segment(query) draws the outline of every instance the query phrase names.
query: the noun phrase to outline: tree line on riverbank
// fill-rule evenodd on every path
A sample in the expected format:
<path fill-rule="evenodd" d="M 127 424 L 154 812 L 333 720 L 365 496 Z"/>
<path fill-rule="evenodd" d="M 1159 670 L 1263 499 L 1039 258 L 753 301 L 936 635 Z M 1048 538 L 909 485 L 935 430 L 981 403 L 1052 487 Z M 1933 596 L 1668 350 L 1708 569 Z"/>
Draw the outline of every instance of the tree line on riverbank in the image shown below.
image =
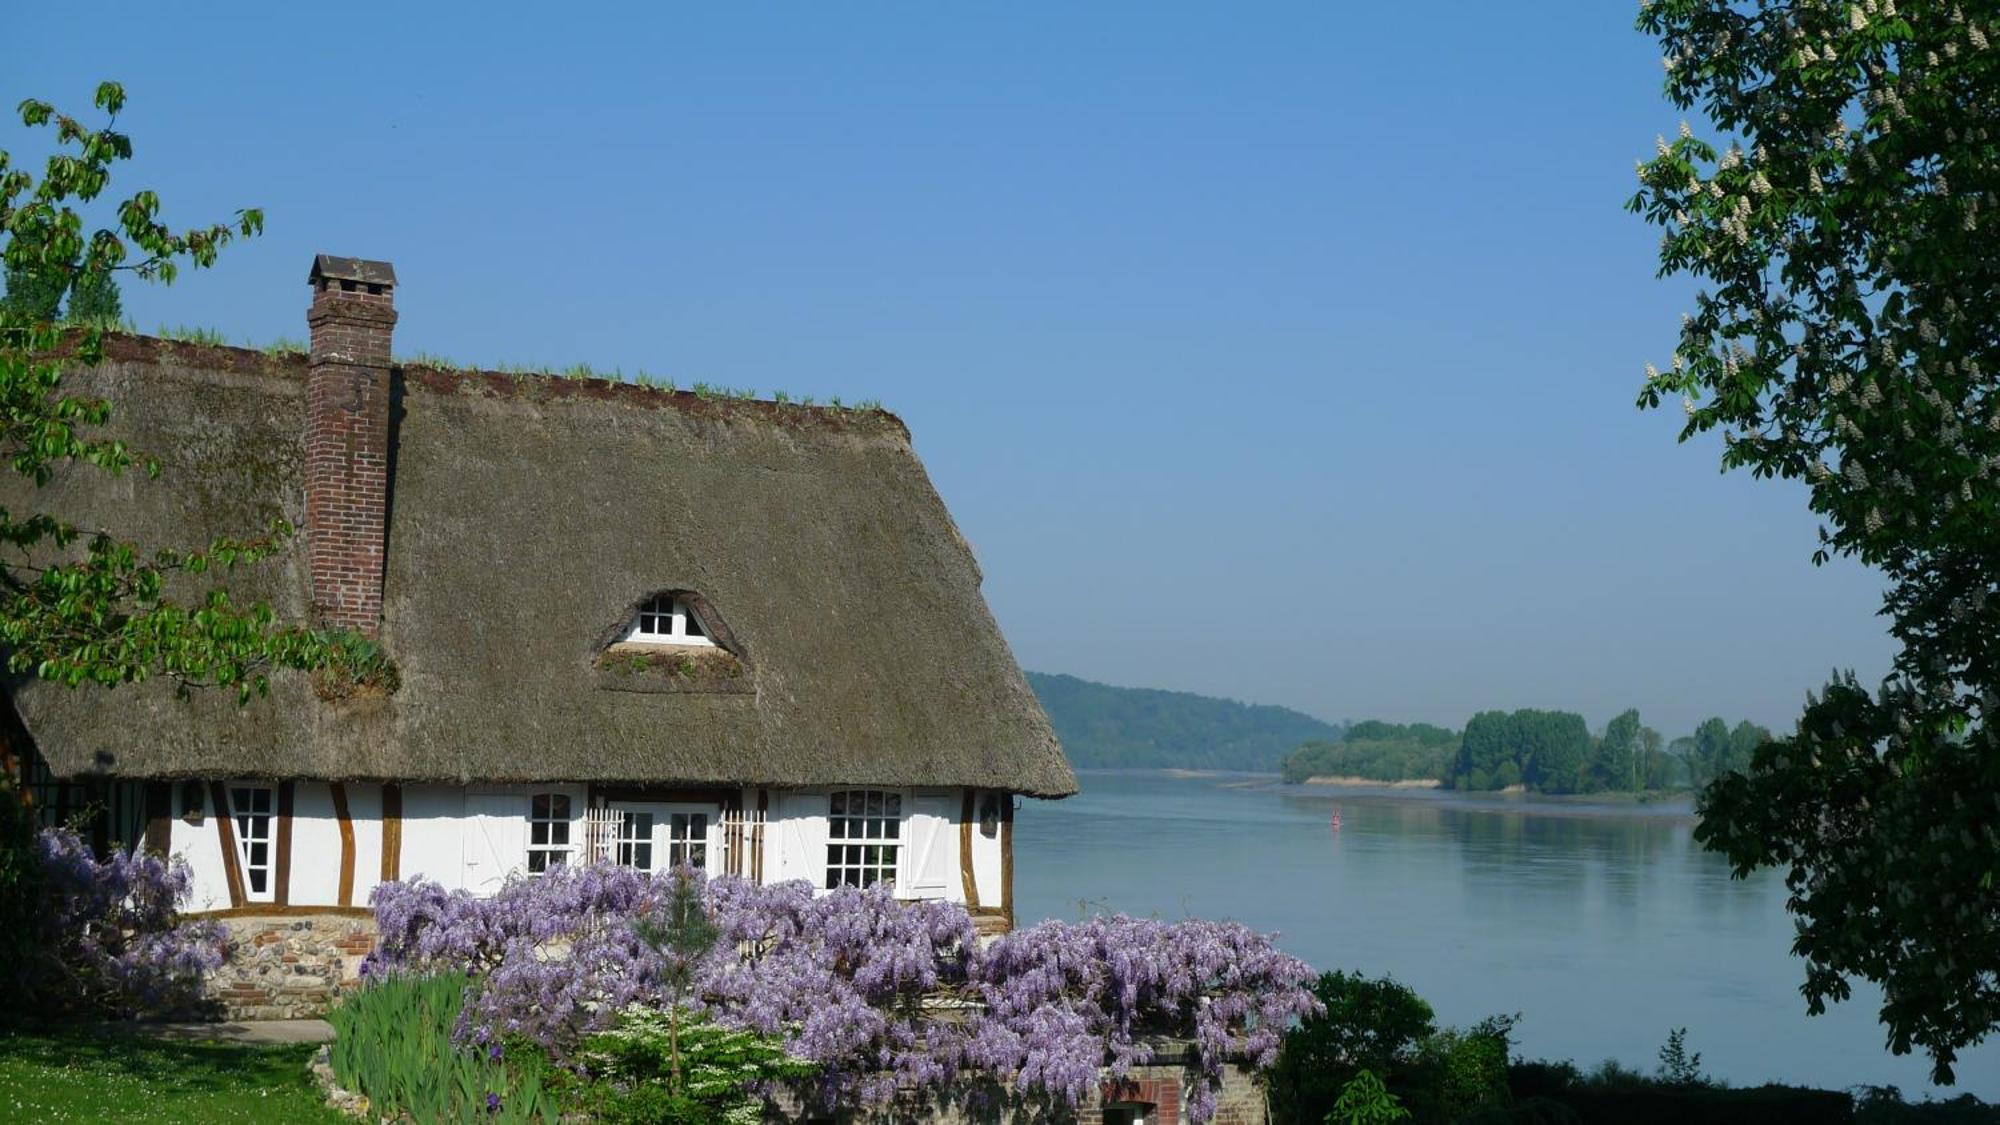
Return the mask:
<path fill-rule="evenodd" d="M 1072 766 L 1084 769 L 1172 768 L 1266 772 L 1277 770 L 1288 751 L 1308 741 L 1339 739 L 1342 727 L 1285 707 L 1253 704 L 1183 692 L 1111 686 L 1067 675 L 1026 672 L 1026 679 L 1048 716 Z"/>
<path fill-rule="evenodd" d="M 1732 725 L 1718 716 L 1703 721 L 1692 734 L 1668 741 L 1656 729 L 1644 725 L 1636 708 L 1624 711 L 1594 734 L 1579 713 L 1551 710 L 1481 711 L 1460 732 L 1422 723 L 1401 724 L 1372 720 L 1353 724 L 1339 740 L 1317 740 L 1300 745 L 1285 758 L 1281 770 L 1286 783 L 1300 783 L 1316 777 L 1354 778 L 1382 782 L 1430 781 L 1449 788 L 1477 791 L 1520 789 L 1555 794 L 1696 790 L 1724 774 L 1746 769 L 1756 748 L 1771 738 L 1771 731 L 1745 720 Z"/>

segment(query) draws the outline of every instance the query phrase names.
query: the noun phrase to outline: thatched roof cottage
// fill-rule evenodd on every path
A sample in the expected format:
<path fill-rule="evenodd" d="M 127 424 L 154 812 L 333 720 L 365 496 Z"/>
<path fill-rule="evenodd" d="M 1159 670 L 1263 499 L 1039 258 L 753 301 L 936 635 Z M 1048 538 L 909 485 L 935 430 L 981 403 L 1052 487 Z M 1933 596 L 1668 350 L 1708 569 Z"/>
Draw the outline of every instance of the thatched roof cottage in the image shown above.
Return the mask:
<path fill-rule="evenodd" d="M 1010 835 L 1016 796 L 1063 797 L 1077 784 L 981 595 L 980 570 L 893 415 L 706 397 L 612 382 L 405 367 L 391 361 L 395 276 L 388 264 L 322 256 L 312 265 L 311 350 L 304 357 L 118 337 L 103 365 L 69 375 L 64 390 L 109 398 L 115 435 L 163 462 L 157 482 L 82 469 L 61 474 L 31 502 L 148 545 L 195 545 L 285 519 L 300 529 L 286 553 L 231 580 L 237 597 L 377 638 L 399 674 L 393 692 L 278 675 L 269 696 L 242 707 L 225 691 L 180 698 L 166 682 L 111 690 L 11 681 L 9 759 L 50 818 L 99 802 L 105 839 L 143 840 L 192 864 L 197 908 L 241 916 L 360 912 L 377 881 L 420 875 L 474 891 L 592 857 L 658 870 L 681 862 L 761 880 L 806 879 L 821 887 L 892 882 L 898 895 L 962 902 L 999 927 L 1011 917 Z M 0 503 L 28 501 L 17 477 Z"/>

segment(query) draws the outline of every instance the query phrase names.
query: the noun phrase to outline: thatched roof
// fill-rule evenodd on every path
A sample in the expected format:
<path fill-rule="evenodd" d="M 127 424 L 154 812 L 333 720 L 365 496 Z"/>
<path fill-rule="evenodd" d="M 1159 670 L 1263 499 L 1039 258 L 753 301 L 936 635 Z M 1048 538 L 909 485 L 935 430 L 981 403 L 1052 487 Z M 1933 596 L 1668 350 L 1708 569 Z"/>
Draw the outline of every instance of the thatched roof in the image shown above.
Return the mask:
<path fill-rule="evenodd" d="M 397 371 L 382 642 L 401 673 L 395 694 L 326 702 L 303 676 L 277 674 L 270 697 L 239 708 L 231 692 L 199 692 L 184 701 L 164 682 L 111 690 L 16 682 L 10 692 L 39 749 L 58 774 L 137 777 L 250 776 L 368 780 L 643 782 L 983 786 L 1053 797 L 1075 792 L 1075 778 L 980 594 L 980 570 L 923 470 L 901 422 L 887 414 L 711 399 L 604 382 L 415 369 Z M 187 546 L 260 529 L 275 515 L 301 526 L 304 359 L 120 337 L 102 366 L 66 377 L 65 392 L 103 394 L 114 403 L 113 433 L 164 463 L 160 480 L 68 470 L 31 502 L 150 546 Z M 659 662 L 606 654 L 606 645 L 642 598 L 665 590 L 699 594 L 735 653 Z M 302 545 L 230 583 L 302 621 L 309 603 Z M 26 483 L 7 473 L 0 504 L 21 507 Z"/>

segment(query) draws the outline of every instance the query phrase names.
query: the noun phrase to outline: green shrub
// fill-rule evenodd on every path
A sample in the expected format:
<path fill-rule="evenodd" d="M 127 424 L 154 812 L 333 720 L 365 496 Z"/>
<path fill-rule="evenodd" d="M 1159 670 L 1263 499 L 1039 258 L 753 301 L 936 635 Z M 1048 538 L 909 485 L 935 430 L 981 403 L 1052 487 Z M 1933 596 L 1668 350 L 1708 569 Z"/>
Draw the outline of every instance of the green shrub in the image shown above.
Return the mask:
<path fill-rule="evenodd" d="M 1425 1121 L 1456 1121 L 1476 1110 L 1505 1104 L 1508 1100 L 1508 1067 L 1513 1018 L 1494 1016 L 1466 1030 L 1451 1028 L 1432 1033 L 1418 1044 L 1407 1082 L 1407 1100 L 1416 1118 Z"/>
<path fill-rule="evenodd" d="M 390 977 L 372 982 L 345 999 L 328 1016 L 336 1031 L 330 1059 L 341 1086 L 367 1096 L 377 1115 L 406 1114 L 420 1122 L 558 1122 L 561 1099 L 550 1083 L 559 1075 L 539 1050 L 528 1048 L 483 1056 L 463 1049 L 451 1039 L 464 1004 L 469 978 L 461 972 L 422 977 Z"/>
<path fill-rule="evenodd" d="M 1334 1106 L 1325 1117 L 1325 1125 L 1388 1125 L 1409 1119 L 1411 1115 L 1372 1071 L 1364 1069 L 1345 1084 Z"/>
<path fill-rule="evenodd" d="M 1585 1076 L 1572 1063 L 1519 1063 L 1509 1068 L 1509 1088 L 1515 1099 L 1554 1102 L 1567 1107 L 1581 1125 L 1666 1125 L 1692 1121 L 1722 1125 L 1800 1125 L 1824 1123 L 1836 1125 L 1854 1120 L 1853 1097 L 1843 1092 L 1772 1085 L 1740 1089 L 1706 1085 L 1688 1085 L 1655 1078 L 1610 1063 Z"/>
<path fill-rule="evenodd" d="M 1986 1104 L 1968 1093 L 1945 1101 L 1905 1102 L 1896 1087 L 1861 1087 L 1856 1091 L 1857 1103 L 1854 1119 L 1857 1125 L 2000 1125 L 2000 1106 Z"/>
<path fill-rule="evenodd" d="M 1412 990 L 1390 978 L 1368 979 L 1357 973 L 1332 972 L 1322 975 L 1312 988 L 1326 1010 L 1288 1032 L 1268 1080 L 1273 1120 L 1291 1125 L 1315 1125 L 1328 1119 L 1363 1073 L 1372 1074 L 1412 1120 L 1420 1123 L 1456 1121 L 1470 1113 L 1508 1103 L 1508 1067 L 1514 1016 L 1493 1016 L 1467 1029 L 1436 1029 L 1432 1008 Z"/>
<path fill-rule="evenodd" d="M 776 1040 L 753 1032 L 720 1028 L 698 1012 L 683 1010 L 668 1012 L 638 1004 L 621 1013 L 617 1027 L 586 1039 L 584 1057 L 589 1071 L 597 1076 L 585 1096 L 593 1120 L 619 1125 L 751 1125 L 762 1120 L 762 1102 L 752 1088 L 763 1082 L 811 1077 L 817 1067 L 789 1056 Z"/>
<path fill-rule="evenodd" d="M 1317 1125 L 1332 1111 L 1348 1084 L 1364 1071 L 1372 1072 L 1392 1090 L 1400 1092 L 1420 1042 L 1435 1032 L 1432 1008 L 1410 988 L 1388 977 L 1370 980 L 1357 973 L 1325 972 L 1311 988 L 1326 1009 L 1323 1014 L 1305 1019 L 1285 1036 L 1279 1057 L 1268 1077 L 1274 1119 L 1296 1125 Z"/>

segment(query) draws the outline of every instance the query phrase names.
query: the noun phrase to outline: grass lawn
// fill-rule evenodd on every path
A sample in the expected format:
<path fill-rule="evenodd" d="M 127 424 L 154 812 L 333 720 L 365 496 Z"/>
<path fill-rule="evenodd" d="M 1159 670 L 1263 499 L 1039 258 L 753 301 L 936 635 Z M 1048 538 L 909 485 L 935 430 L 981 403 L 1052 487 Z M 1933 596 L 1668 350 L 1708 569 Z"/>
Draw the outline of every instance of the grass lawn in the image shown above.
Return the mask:
<path fill-rule="evenodd" d="M 347 1122 L 351 1120 L 325 1108 L 304 1067 L 316 1047 L 305 1045 L 262 1046 L 155 1039 L 129 1033 L 96 1028 L 85 1031 L 0 1032 L 0 1122 Z"/>

